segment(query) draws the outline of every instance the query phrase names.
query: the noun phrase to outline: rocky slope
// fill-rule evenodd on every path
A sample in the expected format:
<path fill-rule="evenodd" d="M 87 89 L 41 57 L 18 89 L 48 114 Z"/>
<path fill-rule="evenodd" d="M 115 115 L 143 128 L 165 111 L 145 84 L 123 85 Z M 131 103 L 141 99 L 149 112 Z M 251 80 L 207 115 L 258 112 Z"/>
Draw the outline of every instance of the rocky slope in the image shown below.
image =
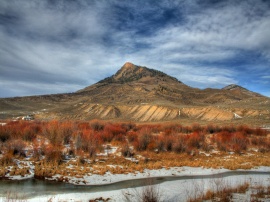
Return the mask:
<path fill-rule="evenodd" d="M 30 114 L 35 114 L 35 118 L 48 119 L 78 119 L 83 120 L 96 119 L 136 121 L 141 122 L 166 121 L 197 122 L 215 122 L 264 124 L 270 121 L 270 99 L 259 94 L 250 91 L 240 86 L 234 85 L 230 85 L 221 89 L 202 89 L 193 88 L 162 72 L 144 67 L 135 65 L 131 63 L 126 63 L 112 76 L 104 79 L 93 85 L 87 87 L 74 93 L 66 94 L 50 95 L 0 99 L 0 118 L 8 118 Z"/>

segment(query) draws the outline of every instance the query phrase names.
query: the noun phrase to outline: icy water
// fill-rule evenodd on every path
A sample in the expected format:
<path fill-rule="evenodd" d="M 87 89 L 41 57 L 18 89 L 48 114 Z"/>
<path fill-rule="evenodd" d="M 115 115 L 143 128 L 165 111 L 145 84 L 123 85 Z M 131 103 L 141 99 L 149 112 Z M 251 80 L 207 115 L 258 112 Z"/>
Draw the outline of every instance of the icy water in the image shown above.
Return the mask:
<path fill-rule="evenodd" d="M 180 176 L 160 177 L 156 177 L 145 179 L 136 179 L 123 181 L 105 185 L 74 185 L 70 184 L 51 181 L 43 180 L 31 179 L 16 181 L 4 180 L 0 180 L 0 196 L 5 196 L 9 193 L 16 193 L 16 195 L 22 196 L 26 198 L 30 198 L 43 195 L 52 195 L 70 193 L 88 193 L 103 192 L 128 188 L 138 187 L 145 186 L 150 180 L 152 184 L 161 184 L 165 182 L 172 181 L 183 181 L 190 180 L 197 181 L 210 179 L 223 178 L 234 178 L 235 176 L 250 179 L 257 176 L 265 179 L 270 177 L 270 172 L 254 171 L 230 171 L 225 173 L 206 175 L 192 175 Z"/>

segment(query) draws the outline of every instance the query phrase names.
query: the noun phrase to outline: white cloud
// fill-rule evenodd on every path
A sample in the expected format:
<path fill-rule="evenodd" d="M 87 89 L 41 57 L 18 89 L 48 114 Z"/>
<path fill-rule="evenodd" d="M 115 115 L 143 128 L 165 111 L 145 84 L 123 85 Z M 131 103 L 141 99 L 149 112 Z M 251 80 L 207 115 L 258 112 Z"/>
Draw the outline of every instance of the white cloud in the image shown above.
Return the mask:
<path fill-rule="evenodd" d="M 270 13 L 268 10 L 268 15 L 257 18 L 256 17 L 252 18 L 248 17 L 246 13 L 246 5 L 239 4 L 232 7 L 229 3 L 227 6 L 216 9 L 209 9 L 188 17 L 187 25 L 167 27 L 159 32 L 155 37 L 150 40 L 155 47 L 164 50 L 175 52 L 180 52 L 179 58 L 183 57 L 183 53 L 188 52 L 185 54 L 194 55 L 189 58 L 197 58 L 200 60 L 203 56 L 207 62 L 207 60 L 216 58 L 216 60 L 226 59 L 235 55 L 235 50 L 246 50 L 261 51 L 262 54 L 269 54 L 270 50 L 270 42 L 269 38 L 270 32 Z M 204 57 L 205 53 L 209 56 Z"/>
<path fill-rule="evenodd" d="M 18 82 L 22 87 L 14 95 L 34 92 L 39 94 L 46 93 L 52 88 L 52 93 L 68 92 L 77 90 L 113 74 L 127 61 L 163 71 L 194 87 L 222 87 L 231 83 L 238 83 L 239 70 L 235 67 L 207 65 L 213 63 L 220 63 L 235 58 L 242 51 L 253 51 L 261 55 L 270 64 L 270 12 L 261 1 L 250 0 L 237 2 L 233 1 L 225 1 L 217 6 L 212 6 L 201 8 L 196 1 L 163 1 L 152 7 L 146 3 L 143 7 L 135 2 L 131 3 L 115 1 L 109 3 L 105 1 L 90 2 L 91 6 L 87 5 L 89 1 L 79 1 L 83 5 L 67 7 L 66 1 L 57 1 L 55 8 L 48 5 L 46 1 L 3 1 L 0 6 L 0 14 L 14 16 L 11 24 L 0 25 L 0 76 L 2 84 L 12 91 L 12 85 Z M 135 17 L 140 17 L 140 12 L 153 12 L 157 15 L 162 13 L 163 9 L 180 8 L 184 19 L 182 23 L 170 23 L 156 29 L 151 35 L 138 35 L 136 23 L 131 20 L 127 22 L 131 29 L 117 31 L 113 24 L 119 17 L 110 6 L 114 4 L 131 6 Z M 269 74 L 269 66 L 245 67 L 253 72 L 258 68 Z M 147 19 L 141 19 L 140 26 L 146 26 Z M 267 75 L 263 75 L 261 79 L 268 79 Z M 146 30 L 152 27 L 145 27 Z"/>
<path fill-rule="evenodd" d="M 260 77 L 263 79 L 270 79 L 270 75 L 267 75 L 265 76 Z"/>

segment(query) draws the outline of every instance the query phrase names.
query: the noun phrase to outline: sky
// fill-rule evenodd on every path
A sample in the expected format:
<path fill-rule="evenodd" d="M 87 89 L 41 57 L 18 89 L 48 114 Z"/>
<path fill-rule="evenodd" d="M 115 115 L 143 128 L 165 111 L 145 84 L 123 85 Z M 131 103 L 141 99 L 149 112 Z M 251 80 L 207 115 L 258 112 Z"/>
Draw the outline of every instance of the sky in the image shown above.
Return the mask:
<path fill-rule="evenodd" d="M 15 0 L 0 0 L 0 97 L 7 97 L 75 92 L 98 81 L 114 74 L 128 61 L 134 64 L 162 71 L 176 78 L 189 86 L 199 88 L 221 88 L 231 84 L 236 84 L 270 97 L 270 0 L 157 0 Z"/>

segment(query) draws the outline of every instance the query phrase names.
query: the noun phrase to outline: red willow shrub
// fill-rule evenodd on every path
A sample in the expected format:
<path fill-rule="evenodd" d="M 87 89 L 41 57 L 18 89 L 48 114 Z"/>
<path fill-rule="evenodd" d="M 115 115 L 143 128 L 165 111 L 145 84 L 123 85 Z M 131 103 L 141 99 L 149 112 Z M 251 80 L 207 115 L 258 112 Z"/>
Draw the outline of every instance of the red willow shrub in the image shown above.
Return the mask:
<path fill-rule="evenodd" d="M 199 149 L 208 150 L 212 148 L 207 145 L 217 145 L 219 150 L 226 151 L 233 151 L 239 153 L 246 150 L 250 144 L 264 152 L 270 150 L 270 141 L 267 137 L 267 131 L 259 128 L 251 128 L 245 125 L 241 126 L 225 126 L 221 127 L 210 124 L 206 126 L 201 126 L 197 123 L 190 126 L 183 126 L 179 124 L 146 124 L 136 125 L 132 123 L 112 123 L 96 120 L 88 122 L 58 121 L 41 122 L 35 121 L 15 121 L 9 122 L 5 125 L 0 127 L 0 142 L 4 145 L 12 140 L 18 140 L 23 143 L 28 142 L 35 142 L 36 152 L 41 155 L 45 152 L 46 148 L 40 149 L 36 140 L 40 138 L 46 141 L 54 147 L 58 146 L 60 148 L 65 144 L 74 145 L 74 153 L 85 152 L 94 157 L 97 150 L 101 150 L 103 144 L 112 142 L 122 146 L 126 144 L 133 145 L 136 150 L 141 151 L 155 151 L 162 152 L 164 151 L 181 153 Z M 208 134 L 213 137 L 209 140 Z M 2 146 L 3 150 L 7 147 Z"/>
<path fill-rule="evenodd" d="M 123 123 L 122 122 L 121 127 L 127 131 L 130 131 L 136 129 L 136 125 L 134 123 L 128 122 L 130 123 Z"/>
<path fill-rule="evenodd" d="M 201 134 L 198 133 L 198 132 L 194 132 L 186 137 L 188 137 L 188 138 L 187 142 L 189 147 L 194 148 L 195 148 L 199 149 L 203 144 L 205 139 L 205 135 Z"/>
<path fill-rule="evenodd" d="M 163 136 L 164 146 L 164 150 L 167 151 L 172 151 L 173 147 L 173 143 L 175 142 L 175 137 L 172 135 L 165 135 Z"/>
<path fill-rule="evenodd" d="M 75 123 L 69 122 L 64 122 L 59 125 L 59 135 L 62 137 L 64 145 L 65 144 L 69 144 L 71 140 L 72 135 L 76 129 L 75 125 L 73 124 Z"/>
<path fill-rule="evenodd" d="M 89 157 L 95 157 L 96 154 L 98 149 L 100 150 L 102 147 L 103 141 L 101 136 L 100 133 L 95 132 L 91 130 L 84 130 L 80 132 L 77 138 L 79 138 L 81 142 L 80 143 L 79 145 L 77 142 L 77 150 L 78 150 L 82 149 L 83 151 L 88 153 Z M 78 142 L 78 139 L 77 140 Z"/>
<path fill-rule="evenodd" d="M 41 125 L 40 122 L 34 122 L 16 121 L 12 121 L 14 122 L 9 122 L 5 125 L 4 126 L 0 126 L 0 141 L 4 142 L 10 139 L 22 139 L 26 141 L 33 141 L 38 133 L 40 133 L 41 129 Z"/>
<path fill-rule="evenodd" d="M 77 122 L 76 125 L 79 131 L 80 130 L 87 129 L 91 129 L 91 124 L 90 126 L 89 122 Z"/>
<path fill-rule="evenodd" d="M 244 135 L 240 132 L 235 132 L 233 136 L 231 141 L 232 143 L 232 147 L 233 151 L 240 154 L 241 152 L 246 150 L 247 148 L 247 146 L 249 142 L 245 135 Z"/>
<path fill-rule="evenodd" d="M 238 131 L 236 132 L 240 132 L 244 135 L 249 135 L 254 133 L 254 129 L 247 127 L 249 126 L 243 125 L 239 125 L 241 126 L 238 126 L 236 130 Z"/>
<path fill-rule="evenodd" d="M 208 124 L 208 125 L 204 127 L 204 133 L 212 134 L 217 133 L 221 131 L 221 128 L 218 126 L 212 124 Z"/>
<path fill-rule="evenodd" d="M 127 134 L 127 138 L 129 143 L 134 143 L 132 142 L 137 141 L 138 137 L 138 136 L 137 132 L 133 131 L 129 131 Z"/>
<path fill-rule="evenodd" d="M 156 148 L 158 152 L 163 151 L 165 151 L 165 143 L 164 136 L 162 135 L 158 135 L 156 139 Z"/>
<path fill-rule="evenodd" d="M 62 149 L 61 147 L 50 144 L 46 146 L 44 151 L 45 159 L 45 160 L 49 163 L 60 165 L 64 159 L 64 155 L 63 154 Z"/>
<path fill-rule="evenodd" d="M 263 129 L 259 128 L 256 128 L 254 132 L 253 131 L 254 135 L 259 136 L 266 136 L 267 135 L 267 131 Z"/>
<path fill-rule="evenodd" d="M 171 135 L 169 134 L 177 133 L 181 133 L 183 129 L 182 125 L 178 124 L 164 124 L 160 126 L 160 128 L 159 132 L 164 132 L 164 134 Z"/>
<path fill-rule="evenodd" d="M 185 135 L 178 135 L 175 139 L 174 143 L 173 144 L 173 151 L 177 153 L 184 153 L 186 151 L 187 147 L 187 136 Z"/>
<path fill-rule="evenodd" d="M 1 142 L 5 142 L 10 139 L 12 132 L 12 127 L 11 127 L 7 125 L 3 126 L 0 126 L 0 140 Z"/>
<path fill-rule="evenodd" d="M 62 139 L 59 132 L 59 122 L 57 121 L 50 121 L 52 122 L 48 122 L 42 129 L 42 135 L 46 138 L 48 138 L 51 144 L 57 145 L 61 145 L 63 140 Z"/>
<path fill-rule="evenodd" d="M 133 157 L 134 155 L 134 153 L 130 148 L 128 144 L 124 144 L 121 148 L 122 148 L 121 151 L 123 156 L 126 157 Z"/>
<path fill-rule="evenodd" d="M 152 140 L 153 136 L 152 137 L 151 130 L 148 128 L 143 128 L 139 131 L 138 132 L 138 138 L 137 140 L 133 142 L 133 146 L 134 146 L 136 150 L 141 151 L 145 151 Z"/>
<path fill-rule="evenodd" d="M 90 120 L 90 125 L 93 130 L 96 131 L 100 131 L 104 130 L 105 124 L 99 120 L 92 120 L 91 122 Z"/>
<path fill-rule="evenodd" d="M 73 122 L 67 121 L 68 122 L 50 121 L 52 122 L 48 122 L 45 126 L 42 127 L 42 135 L 50 140 L 50 144 L 51 143 L 55 145 L 69 144 L 73 133 L 74 133 L 75 130 L 77 130 Z"/>
<path fill-rule="evenodd" d="M 241 153 L 242 151 L 246 150 L 249 143 L 249 141 L 247 137 L 243 134 L 240 132 L 230 133 L 227 131 L 223 131 L 219 133 L 218 133 L 214 139 L 214 140 L 217 144 L 218 148 L 223 151 L 233 151 L 237 153 Z"/>
<path fill-rule="evenodd" d="M 102 136 L 102 137 L 105 143 L 106 142 L 111 142 L 113 140 L 123 142 L 125 139 L 124 135 L 125 135 L 127 131 L 126 130 L 125 128 L 121 128 L 123 127 L 119 124 L 107 124 L 106 126 L 105 124 L 104 130 Z"/>
<path fill-rule="evenodd" d="M 17 140 L 9 140 L 6 145 L 7 149 L 7 153 L 9 153 L 13 155 L 18 155 L 24 157 L 26 156 L 25 151 L 26 144 L 20 139 L 15 139 Z"/>
<path fill-rule="evenodd" d="M 36 136 L 40 131 L 40 127 L 38 126 L 27 125 L 29 126 L 24 127 L 22 131 L 22 138 L 23 140 L 31 142 L 32 141 L 36 138 Z"/>

